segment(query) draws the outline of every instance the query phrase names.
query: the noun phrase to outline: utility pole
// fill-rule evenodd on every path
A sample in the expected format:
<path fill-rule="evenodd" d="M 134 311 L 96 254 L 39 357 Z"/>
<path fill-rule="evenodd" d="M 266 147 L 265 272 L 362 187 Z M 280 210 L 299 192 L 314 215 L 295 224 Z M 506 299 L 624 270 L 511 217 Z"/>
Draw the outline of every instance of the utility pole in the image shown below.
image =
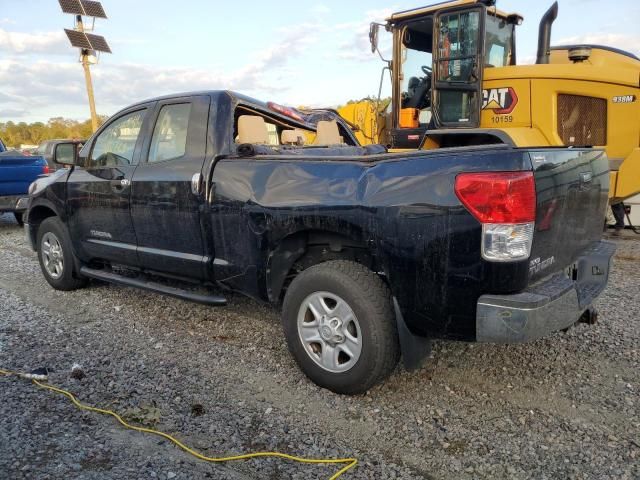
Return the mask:
<path fill-rule="evenodd" d="M 94 30 L 96 17 L 106 19 L 107 17 L 100 2 L 91 0 L 58 0 L 62 11 L 75 16 L 74 29 L 64 29 L 67 36 L 72 46 L 79 48 L 80 56 L 80 62 L 83 68 L 91 117 L 92 129 L 94 133 L 99 127 L 99 120 L 96 112 L 95 101 L 90 66 L 97 63 L 99 52 L 112 53 L 104 37 L 85 32 Z M 83 16 L 92 17 L 91 25 L 86 27 L 83 21 Z"/>
<path fill-rule="evenodd" d="M 98 128 L 98 119 L 95 106 L 95 101 L 92 82 L 91 74 L 90 72 L 89 51 L 85 49 L 81 49 L 81 62 L 83 67 L 88 98 L 91 117 L 92 131 L 95 132 Z M 82 15 L 76 15 L 76 30 L 84 33 L 84 27 L 82 19 Z"/>

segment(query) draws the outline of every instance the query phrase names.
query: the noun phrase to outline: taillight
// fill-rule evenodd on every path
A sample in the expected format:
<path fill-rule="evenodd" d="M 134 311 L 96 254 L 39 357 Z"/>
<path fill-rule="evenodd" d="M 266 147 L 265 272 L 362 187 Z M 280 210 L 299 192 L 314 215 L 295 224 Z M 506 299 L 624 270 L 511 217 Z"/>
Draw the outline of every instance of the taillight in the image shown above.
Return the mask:
<path fill-rule="evenodd" d="M 536 203 L 535 182 L 532 172 L 484 172 L 482 173 L 462 173 L 457 176 L 455 183 L 455 193 L 467 210 L 483 225 L 482 252 L 483 258 L 493 261 L 509 261 L 526 259 L 530 255 L 536 212 Z"/>
<path fill-rule="evenodd" d="M 45 175 L 50 173 L 50 168 L 48 164 L 43 166 L 42 174 L 46 174 Z"/>
<path fill-rule="evenodd" d="M 535 183 L 532 172 L 491 172 L 489 173 L 463 173 L 456 176 L 455 187 L 456 195 L 469 211 L 482 223 L 518 223 L 531 222 L 535 221 L 536 205 Z"/>

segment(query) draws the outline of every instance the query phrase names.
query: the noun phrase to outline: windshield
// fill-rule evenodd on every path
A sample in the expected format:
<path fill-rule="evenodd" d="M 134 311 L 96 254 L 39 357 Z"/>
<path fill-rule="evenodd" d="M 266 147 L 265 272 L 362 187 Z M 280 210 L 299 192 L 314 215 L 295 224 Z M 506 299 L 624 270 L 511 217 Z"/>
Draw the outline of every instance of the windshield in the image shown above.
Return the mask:
<path fill-rule="evenodd" d="M 512 38 L 513 40 L 514 25 L 508 23 L 503 19 L 491 15 L 487 15 L 485 29 L 485 66 L 496 67 L 501 67 L 514 64 L 512 62 L 513 54 L 512 49 L 513 45 Z"/>

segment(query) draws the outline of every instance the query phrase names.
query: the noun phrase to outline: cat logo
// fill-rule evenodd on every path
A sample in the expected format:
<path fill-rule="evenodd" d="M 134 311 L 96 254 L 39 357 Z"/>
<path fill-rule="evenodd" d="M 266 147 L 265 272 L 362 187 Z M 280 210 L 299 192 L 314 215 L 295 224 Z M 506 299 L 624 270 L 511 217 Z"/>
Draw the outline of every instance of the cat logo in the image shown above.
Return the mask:
<path fill-rule="evenodd" d="M 496 114 L 510 114 L 513 110 L 518 102 L 518 98 L 513 88 L 511 87 L 503 87 L 501 88 L 483 89 L 483 99 L 482 110 L 487 109 L 492 110 Z"/>

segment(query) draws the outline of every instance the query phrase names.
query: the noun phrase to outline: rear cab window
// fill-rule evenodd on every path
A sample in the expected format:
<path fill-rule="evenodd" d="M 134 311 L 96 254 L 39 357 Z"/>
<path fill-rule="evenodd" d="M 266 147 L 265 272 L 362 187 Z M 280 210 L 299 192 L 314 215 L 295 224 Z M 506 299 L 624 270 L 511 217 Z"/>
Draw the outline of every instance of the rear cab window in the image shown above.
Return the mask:
<path fill-rule="evenodd" d="M 270 146 L 277 146 L 282 145 L 282 132 L 285 130 L 298 130 L 303 136 L 305 145 L 311 144 L 315 138 L 315 132 L 311 130 L 302 129 L 287 123 L 280 119 L 277 119 L 257 110 L 239 105 L 236 109 L 234 117 L 234 142 L 237 144 L 245 143 L 240 136 L 239 125 L 239 118 L 244 115 L 261 117 L 264 121 L 266 129 L 266 135 L 265 140 L 262 144 Z"/>
<path fill-rule="evenodd" d="M 301 127 L 299 123 L 290 123 L 284 118 L 277 116 L 272 116 L 267 113 L 249 106 L 241 105 L 236 107 L 234 117 L 233 140 L 236 145 L 254 142 L 246 142 L 241 138 L 239 124 L 240 117 L 247 115 L 262 118 L 267 132 L 263 135 L 263 141 L 257 143 L 271 147 L 277 147 L 290 143 L 291 138 L 298 138 L 300 141 L 297 146 L 302 147 L 320 146 L 316 144 L 317 134 L 312 123 L 308 128 Z M 334 143 L 355 146 L 351 133 L 345 130 L 345 126 L 340 122 L 336 121 L 338 133 Z M 282 136 L 285 131 L 289 131 L 288 135 Z M 333 121 L 328 116 L 326 120 Z"/>

